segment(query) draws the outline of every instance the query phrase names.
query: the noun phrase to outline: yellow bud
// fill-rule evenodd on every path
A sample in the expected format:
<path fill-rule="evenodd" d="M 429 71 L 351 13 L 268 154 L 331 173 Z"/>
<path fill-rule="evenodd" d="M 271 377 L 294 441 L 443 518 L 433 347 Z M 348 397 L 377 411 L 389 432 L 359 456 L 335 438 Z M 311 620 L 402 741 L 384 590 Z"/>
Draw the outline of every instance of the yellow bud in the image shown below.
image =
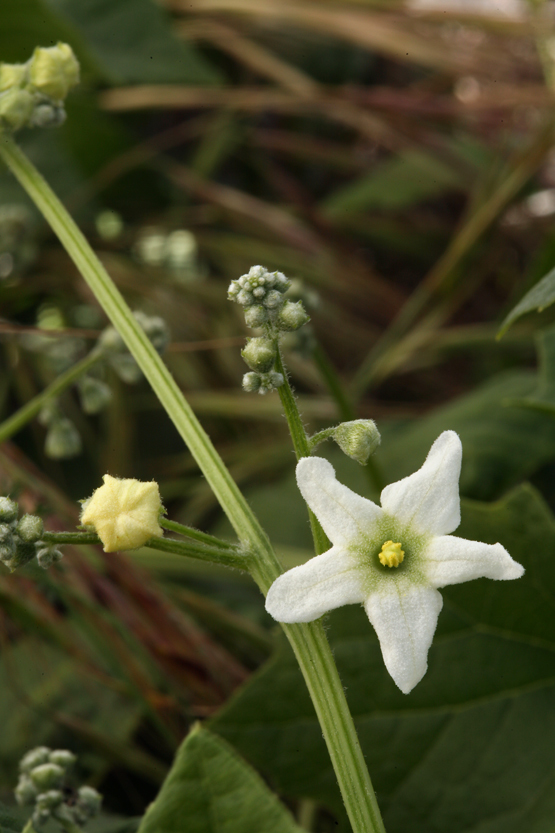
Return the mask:
<path fill-rule="evenodd" d="M 0 92 L 3 92 L 12 87 L 22 87 L 26 80 L 27 68 L 27 64 L 16 64 L 0 63 Z"/>
<path fill-rule="evenodd" d="M 398 567 L 404 559 L 404 552 L 401 548 L 401 543 L 395 543 L 390 540 L 385 542 L 382 546 L 381 552 L 379 554 L 380 563 L 384 566 L 393 567 Z"/>
<path fill-rule="evenodd" d="M 17 130 L 28 124 L 34 108 L 34 101 L 32 95 L 26 90 L 15 87 L 9 89 L 5 92 L 0 94 L 0 126 L 4 125 L 13 130 Z"/>
<path fill-rule="evenodd" d="M 29 65 L 29 78 L 31 85 L 43 94 L 55 100 L 64 100 L 71 88 L 79 82 L 79 64 L 70 46 L 59 42 L 55 47 L 37 47 L 34 52 Z"/>
<path fill-rule="evenodd" d="M 163 536 L 163 531 L 159 525 L 159 516 L 162 508 L 157 482 L 141 482 L 135 479 L 120 479 L 104 474 L 104 484 L 94 492 L 91 498 L 84 502 L 81 518 L 82 525 L 93 527 L 103 543 L 105 552 L 132 549 L 142 546 L 152 537 Z"/>

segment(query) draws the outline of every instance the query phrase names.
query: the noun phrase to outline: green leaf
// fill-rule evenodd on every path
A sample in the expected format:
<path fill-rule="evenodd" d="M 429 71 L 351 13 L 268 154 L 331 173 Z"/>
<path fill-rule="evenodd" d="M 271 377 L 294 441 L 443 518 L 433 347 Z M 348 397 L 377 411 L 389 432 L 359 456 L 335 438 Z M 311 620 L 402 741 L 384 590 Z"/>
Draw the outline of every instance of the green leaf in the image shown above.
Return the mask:
<path fill-rule="evenodd" d="M 409 151 L 399 157 L 390 159 L 375 168 L 371 173 L 331 194 L 321 205 L 321 210 L 328 219 L 339 219 L 348 214 L 356 213 L 370 209 L 397 210 L 407 207 L 457 186 L 461 186 L 461 180 L 455 171 L 437 159 L 420 151 Z"/>
<path fill-rule="evenodd" d="M 524 296 L 505 318 L 496 338 L 501 338 L 516 320 L 527 313 L 534 310 L 541 312 L 555 302 L 555 267 L 546 275 L 528 292 Z"/>
<path fill-rule="evenodd" d="M 464 502 L 462 524 L 456 534 L 473 539 L 503 543 L 527 571 L 522 579 L 510 582 L 480 580 L 442 590 L 444 607 L 429 658 L 429 670 L 421 683 L 406 697 L 400 692 L 386 673 L 375 634 L 360 608 L 350 607 L 330 615 L 329 635 L 389 833 L 545 833 L 555 828 L 555 615 L 555 520 L 535 489 L 525 485 L 494 505 Z M 210 725 L 270 778 L 283 794 L 311 797 L 334 810 L 340 821 L 339 829 L 347 830 L 335 781 L 316 718 L 291 652 L 284 644 L 276 655 Z"/>
<path fill-rule="evenodd" d="M 147 811 L 137 833 L 211 833 L 302 833 L 290 814 L 270 791 L 255 771 L 225 742 L 197 724 L 191 731 L 179 750 L 172 768 L 157 798 Z"/>
<path fill-rule="evenodd" d="M 219 74 L 194 48 L 176 38 L 172 30 L 169 15 L 154 0 L 45 0 L 50 7 L 73 24 L 83 37 L 99 64 L 114 83 L 172 83 L 215 84 L 220 80 Z"/>
<path fill-rule="evenodd" d="M 528 397 L 508 400 L 508 404 L 516 406 L 530 408 L 550 414 L 555 414 L 555 324 L 537 334 L 536 341 L 539 364 L 537 387 Z"/>
<path fill-rule="evenodd" d="M 17 2 L 0 2 L 0 61 L 11 62 L 24 62 L 29 58 L 37 45 L 47 46 L 60 40 L 70 43 L 82 61 L 83 56 L 76 41 L 80 39 L 72 25 L 62 20 L 48 8 L 42 0 L 17 0 Z"/>
<path fill-rule="evenodd" d="M 20 833 L 22 826 L 21 821 L 16 818 L 11 811 L 11 809 L 0 803 L 0 833 Z"/>

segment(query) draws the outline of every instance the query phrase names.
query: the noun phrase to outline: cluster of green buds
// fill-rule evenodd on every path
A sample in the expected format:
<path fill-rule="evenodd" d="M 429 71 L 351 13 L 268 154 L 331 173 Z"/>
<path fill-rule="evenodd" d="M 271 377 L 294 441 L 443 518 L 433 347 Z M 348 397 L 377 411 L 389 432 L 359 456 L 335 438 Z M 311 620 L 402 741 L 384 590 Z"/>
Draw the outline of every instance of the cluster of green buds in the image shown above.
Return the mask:
<path fill-rule="evenodd" d="M 16 131 L 24 127 L 46 127 L 60 125 L 65 119 L 64 101 L 70 89 L 79 82 L 79 64 L 70 46 L 61 42 L 52 47 L 37 47 L 28 61 L 22 64 L 0 63 L 0 128 Z"/>
<path fill-rule="evenodd" d="M 57 401 L 50 400 L 41 410 L 38 418 L 40 423 L 47 428 L 44 449 L 46 456 L 55 460 L 65 459 L 77 456 L 82 451 L 82 442 L 80 434 L 73 421 L 65 416 Z"/>
<path fill-rule="evenodd" d="M 356 461 L 361 465 L 365 465 L 380 443 L 381 437 L 375 422 L 368 419 L 358 419 L 345 422 L 333 427 L 326 429 L 311 437 L 309 443 L 312 450 L 325 440 L 332 439 L 337 443 L 345 455 Z"/>
<path fill-rule="evenodd" d="M 55 547 L 41 540 L 44 531 L 42 519 L 35 515 L 25 514 L 18 520 L 18 504 L 8 497 L 2 496 L 0 500 L 0 561 L 6 565 L 12 572 L 30 561 L 36 556 L 40 566 L 46 569 L 54 563 L 62 558 L 62 553 Z"/>
<path fill-rule="evenodd" d="M 246 391 L 264 394 L 281 386 L 284 382 L 284 376 L 274 369 L 281 335 L 298 329 L 308 322 L 309 318 L 302 303 L 289 300 L 283 296 L 291 288 L 291 281 L 279 271 L 271 272 L 258 264 L 252 267 L 248 273 L 231 282 L 228 291 L 228 299 L 237 303 L 243 307 L 247 326 L 264 331 L 264 335 L 250 339 L 242 352 L 242 357 L 251 369 L 243 378 L 243 387 Z"/>
<path fill-rule="evenodd" d="M 123 340 L 115 328 L 109 326 L 101 335 L 98 342 L 98 346 L 107 362 L 122 380 L 129 384 L 137 383 L 142 377 L 142 372 L 133 357 L 128 351 Z M 159 354 L 163 354 L 168 345 L 170 340 L 170 333 L 167 324 L 161 317 L 148 315 L 140 311 L 134 311 L 133 315 Z"/>
<path fill-rule="evenodd" d="M 76 762 L 76 756 L 68 750 L 54 750 L 42 745 L 30 751 L 21 759 L 19 780 L 15 792 L 15 797 L 20 806 L 33 806 L 32 825 L 38 828 L 52 818 L 66 828 L 82 825 L 99 812 L 103 797 L 92 787 L 83 786 L 75 790 L 68 787 L 66 781 L 68 769 Z"/>

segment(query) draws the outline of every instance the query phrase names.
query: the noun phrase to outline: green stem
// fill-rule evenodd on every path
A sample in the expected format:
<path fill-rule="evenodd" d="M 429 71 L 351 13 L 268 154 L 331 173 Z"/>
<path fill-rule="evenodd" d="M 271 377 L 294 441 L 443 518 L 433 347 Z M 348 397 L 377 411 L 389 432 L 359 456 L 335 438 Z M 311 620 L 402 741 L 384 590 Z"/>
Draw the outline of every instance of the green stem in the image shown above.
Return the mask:
<path fill-rule="evenodd" d="M 100 540 L 97 534 L 93 532 L 44 532 L 40 539 L 46 543 L 65 545 L 95 545 L 100 544 Z"/>
<path fill-rule="evenodd" d="M 283 375 L 284 382 L 278 389 L 285 416 L 287 421 L 297 460 L 311 455 L 311 448 L 288 377 L 287 371 L 284 365 L 279 346 L 276 340 L 277 354 L 275 369 Z M 320 554 L 329 549 L 330 544 L 318 520 L 312 511 L 308 509 L 312 535 L 316 553 Z"/>
<path fill-rule="evenodd" d="M 245 570 L 249 570 L 249 555 L 236 550 L 228 549 L 223 549 L 216 547 L 210 547 L 200 544 L 196 545 L 189 542 L 174 539 L 154 537 L 145 543 L 146 547 L 156 550 L 194 558 L 219 564 L 226 566 Z"/>
<path fill-rule="evenodd" d="M 52 399 L 58 396 L 98 362 L 102 357 L 102 353 L 94 348 L 90 353 L 62 374 L 39 394 L 29 401 L 9 418 L 0 424 L 0 443 L 6 441 L 20 430 L 41 411 L 44 405 Z"/>
<path fill-rule="evenodd" d="M 82 828 L 70 821 L 65 819 L 56 817 L 56 820 L 67 833 L 83 833 Z"/>
<path fill-rule="evenodd" d="M 22 831 L 22 833 L 36 833 L 36 831 L 32 823 L 32 819 L 29 819 L 25 825 Z"/>
<path fill-rule="evenodd" d="M 126 303 L 73 220 L 48 185 L 25 155 L 6 133 L 0 136 L 0 155 L 48 221 L 124 341 L 195 459 L 246 550 L 256 556 L 251 563 L 251 574 L 264 594 L 282 571 L 268 538 L 169 372 L 133 316 Z M 342 686 L 321 621 L 315 623 L 283 626 L 297 658 L 315 707 L 354 833 L 385 833 L 374 792 Z"/>
<path fill-rule="evenodd" d="M 216 547 L 232 549 L 233 545 L 207 533 L 201 531 L 167 519 L 163 518 L 159 522 L 161 527 L 168 530 Z"/>

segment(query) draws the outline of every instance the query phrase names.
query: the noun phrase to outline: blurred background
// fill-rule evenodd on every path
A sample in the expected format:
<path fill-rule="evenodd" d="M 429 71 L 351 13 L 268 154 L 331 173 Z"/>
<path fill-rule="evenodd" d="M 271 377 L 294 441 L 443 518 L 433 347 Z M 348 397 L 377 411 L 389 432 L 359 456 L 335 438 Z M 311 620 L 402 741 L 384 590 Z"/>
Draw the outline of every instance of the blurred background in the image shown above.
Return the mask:
<path fill-rule="evenodd" d="M 0 4 L 0 60 L 26 61 L 35 46 L 68 41 L 81 61 L 82 83 L 67 101 L 68 121 L 57 131 L 25 131 L 20 141 L 74 216 L 133 309 L 164 318 L 172 333 L 166 361 L 239 484 L 245 490 L 288 567 L 307 557 L 311 537 L 293 481 L 294 458 L 278 395 L 258 396 L 241 391 L 245 327 L 240 308 L 226 300 L 228 283 L 259 263 L 295 279 L 291 295 L 303 299 L 313 321 L 283 344 L 304 420 L 311 432 L 354 416 L 376 419 L 384 440 L 369 473 L 326 448 L 346 481 L 369 496 L 420 465 L 431 442 L 444 427 L 459 430 L 466 448 L 461 490 L 470 499 L 495 500 L 524 478 L 531 478 L 553 506 L 555 445 L 552 416 L 514 405 L 529 397 L 536 380 L 535 320 L 525 320 L 496 342 L 500 322 L 526 291 L 555 266 L 555 22 L 553 2 L 506 0 L 158 0 L 22 0 Z M 80 548 L 47 573 L 33 567 L 0 576 L 0 797 L 9 802 L 20 755 L 40 742 L 77 751 L 84 776 L 105 794 L 107 813 L 97 825 L 115 830 L 112 815 L 139 816 L 156 793 L 177 746 L 194 719 L 212 717 L 271 653 L 274 635 L 257 590 L 242 576 L 145 550 L 116 556 Z M 108 365 L 65 389 L 52 412 L 0 437 L 0 491 L 17 497 L 25 511 L 42 513 L 51 529 L 72 529 L 78 518 L 78 500 L 92 494 L 104 474 L 158 481 L 170 518 L 232 537 L 213 496 L 144 379 Z M 108 322 L 71 262 L 12 177 L 0 170 L 0 409 L 5 420 L 88 354 Z M 101 404 L 87 405 L 87 383 Z"/>

